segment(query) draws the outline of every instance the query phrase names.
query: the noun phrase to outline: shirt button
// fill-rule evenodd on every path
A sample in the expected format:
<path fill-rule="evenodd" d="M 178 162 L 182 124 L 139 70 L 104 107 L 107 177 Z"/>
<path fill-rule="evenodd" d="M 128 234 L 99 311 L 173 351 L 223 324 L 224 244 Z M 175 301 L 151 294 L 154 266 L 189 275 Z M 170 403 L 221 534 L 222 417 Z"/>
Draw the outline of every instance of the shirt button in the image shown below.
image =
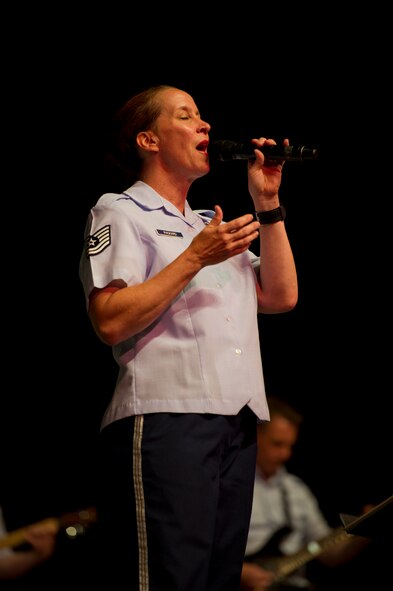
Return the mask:
<path fill-rule="evenodd" d="M 242 350 L 240 348 L 236 348 L 238 349 L 235 349 L 235 353 L 238 355 L 241 355 L 242 354 Z"/>

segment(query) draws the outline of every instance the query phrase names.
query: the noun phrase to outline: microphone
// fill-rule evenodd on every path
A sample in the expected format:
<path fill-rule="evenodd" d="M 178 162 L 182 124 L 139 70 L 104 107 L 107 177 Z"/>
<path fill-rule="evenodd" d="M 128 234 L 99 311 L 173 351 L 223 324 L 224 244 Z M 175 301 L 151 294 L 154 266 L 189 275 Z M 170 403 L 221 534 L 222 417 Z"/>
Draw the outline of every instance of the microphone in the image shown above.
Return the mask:
<path fill-rule="evenodd" d="M 228 140 L 218 140 L 209 145 L 208 151 L 209 157 L 221 161 L 241 160 L 250 159 L 255 159 L 254 149 L 261 150 L 267 160 L 272 161 L 310 161 L 315 160 L 318 156 L 318 149 L 305 146 L 266 145 L 259 147 L 251 143 L 240 143 Z"/>

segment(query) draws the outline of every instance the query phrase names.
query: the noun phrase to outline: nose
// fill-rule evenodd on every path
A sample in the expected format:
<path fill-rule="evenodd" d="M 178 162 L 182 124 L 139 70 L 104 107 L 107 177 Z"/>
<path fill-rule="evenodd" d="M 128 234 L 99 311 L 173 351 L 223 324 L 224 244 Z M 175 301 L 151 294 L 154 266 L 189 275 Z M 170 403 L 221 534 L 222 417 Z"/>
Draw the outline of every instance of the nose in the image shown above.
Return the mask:
<path fill-rule="evenodd" d="M 201 120 L 199 128 L 199 130 L 205 132 L 205 133 L 209 133 L 210 129 L 211 129 L 211 125 L 203 120 Z"/>

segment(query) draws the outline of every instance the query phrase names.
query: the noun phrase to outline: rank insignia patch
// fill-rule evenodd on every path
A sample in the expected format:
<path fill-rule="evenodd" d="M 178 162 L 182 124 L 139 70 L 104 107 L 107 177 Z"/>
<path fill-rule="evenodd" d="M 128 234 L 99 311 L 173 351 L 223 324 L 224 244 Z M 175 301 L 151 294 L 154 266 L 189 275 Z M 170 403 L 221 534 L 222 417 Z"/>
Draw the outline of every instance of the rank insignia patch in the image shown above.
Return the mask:
<path fill-rule="evenodd" d="M 109 225 L 105 225 L 93 234 L 88 236 L 85 243 L 85 250 L 87 257 L 91 257 L 101 253 L 111 244 L 111 238 L 110 227 Z"/>

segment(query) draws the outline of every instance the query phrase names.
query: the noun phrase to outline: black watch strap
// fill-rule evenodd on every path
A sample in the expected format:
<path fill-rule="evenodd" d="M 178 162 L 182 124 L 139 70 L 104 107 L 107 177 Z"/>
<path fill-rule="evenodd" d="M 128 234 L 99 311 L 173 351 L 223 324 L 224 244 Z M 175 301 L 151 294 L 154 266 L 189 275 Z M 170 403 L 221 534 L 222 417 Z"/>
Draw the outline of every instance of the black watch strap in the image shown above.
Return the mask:
<path fill-rule="evenodd" d="M 286 216 L 286 212 L 285 207 L 281 205 L 274 209 L 266 211 L 257 211 L 256 216 L 260 224 L 270 224 L 285 220 Z"/>

